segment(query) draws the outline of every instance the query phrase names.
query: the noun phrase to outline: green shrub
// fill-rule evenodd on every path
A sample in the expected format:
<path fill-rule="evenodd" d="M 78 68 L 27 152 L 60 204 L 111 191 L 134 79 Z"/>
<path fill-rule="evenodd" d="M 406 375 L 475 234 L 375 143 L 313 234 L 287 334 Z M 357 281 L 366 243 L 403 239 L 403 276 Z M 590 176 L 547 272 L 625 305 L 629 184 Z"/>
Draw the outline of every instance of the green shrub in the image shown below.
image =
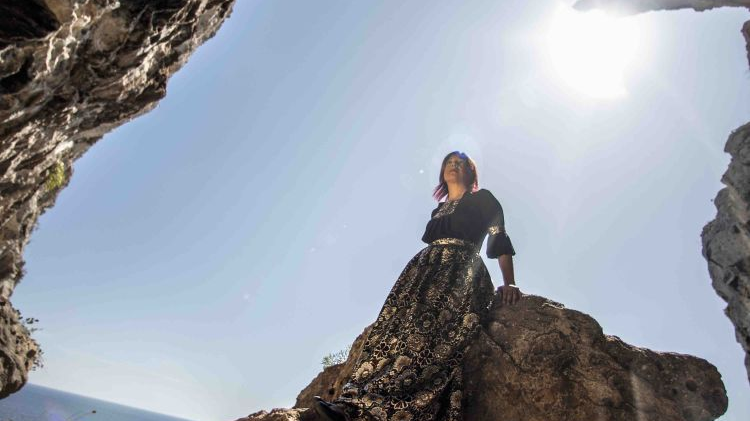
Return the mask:
<path fill-rule="evenodd" d="M 330 353 L 322 358 L 322 362 L 321 362 L 324 368 L 328 368 L 328 367 L 346 362 L 348 358 L 351 348 L 351 344 L 343 350 L 341 350 L 335 353 Z"/>
<path fill-rule="evenodd" d="M 38 325 L 39 320 L 35 318 L 31 317 L 23 317 L 20 311 L 14 308 L 21 326 L 26 332 L 31 340 L 37 343 L 37 347 L 38 351 L 32 356 L 33 362 L 31 369 L 34 370 L 41 368 L 43 368 L 44 364 L 43 355 L 43 351 L 36 340 L 30 336 L 35 332 L 42 330 Z"/>
<path fill-rule="evenodd" d="M 65 167 L 61 161 L 56 161 L 53 165 L 48 171 L 47 178 L 45 184 L 47 191 L 53 191 L 59 188 L 64 183 L 65 175 Z"/>

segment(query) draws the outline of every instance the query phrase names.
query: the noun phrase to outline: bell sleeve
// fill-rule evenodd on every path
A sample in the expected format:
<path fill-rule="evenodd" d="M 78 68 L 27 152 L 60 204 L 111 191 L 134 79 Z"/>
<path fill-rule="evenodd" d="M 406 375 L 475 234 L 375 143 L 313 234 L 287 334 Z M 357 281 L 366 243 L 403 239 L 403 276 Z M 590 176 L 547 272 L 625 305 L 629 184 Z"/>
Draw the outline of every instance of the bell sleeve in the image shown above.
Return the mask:
<path fill-rule="evenodd" d="M 506 254 L 511 256 L 516 254 L 510 239 L 505 230 L 504 216 L 502 207 L 497 199 L 487 190 L 482 205 L 482 213 L 486 222 L 488 238 L 486 253 L 487 257 L 493 259 Z"/>

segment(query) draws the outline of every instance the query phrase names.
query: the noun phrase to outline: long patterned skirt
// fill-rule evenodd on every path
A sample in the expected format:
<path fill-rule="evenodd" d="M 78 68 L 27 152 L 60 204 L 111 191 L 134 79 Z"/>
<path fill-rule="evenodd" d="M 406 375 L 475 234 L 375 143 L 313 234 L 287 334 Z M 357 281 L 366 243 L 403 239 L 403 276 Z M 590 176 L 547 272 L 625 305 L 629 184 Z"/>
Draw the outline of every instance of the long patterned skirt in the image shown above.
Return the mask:
<path fill-rule="evenodd" d="M 493 296 L 493 286 L 488 272 L 473 244 L 457 239 L 441 239 L 430 244 L 410 260 L 390 292 L 367 339 L 350 378 L 343 388 L 342 395 L 335 402 L 343 407 L 354 421 L 460 421 L 462 396 L 461 362 L 468 343 L 479 327 L 480 318 L 485 314 Z"/>

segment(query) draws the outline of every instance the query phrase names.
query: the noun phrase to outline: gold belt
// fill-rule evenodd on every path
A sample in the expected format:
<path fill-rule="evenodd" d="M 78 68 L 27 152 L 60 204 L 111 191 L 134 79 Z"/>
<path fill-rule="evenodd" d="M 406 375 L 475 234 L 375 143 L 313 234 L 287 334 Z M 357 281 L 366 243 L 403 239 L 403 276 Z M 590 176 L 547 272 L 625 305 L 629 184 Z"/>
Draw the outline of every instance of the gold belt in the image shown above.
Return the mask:
<path fill-rule="evenodd" d="M 457 245 L 471 248 L 475 250 L 479 249 L 476 244 L 467 240 L 460 239 L 456 238 L 443 238 L 432 241 L 429 245 Z"/>

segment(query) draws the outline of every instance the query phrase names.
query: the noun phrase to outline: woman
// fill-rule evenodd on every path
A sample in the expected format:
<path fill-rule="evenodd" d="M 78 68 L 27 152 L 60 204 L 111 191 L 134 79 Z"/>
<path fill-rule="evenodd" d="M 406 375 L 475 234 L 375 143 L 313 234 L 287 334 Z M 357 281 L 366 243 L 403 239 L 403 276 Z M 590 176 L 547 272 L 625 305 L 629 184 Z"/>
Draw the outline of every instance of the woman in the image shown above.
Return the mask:
<path fill-rule="evenodd" d="M 462 392 L 461 363 L 464 352 L 493 298 L 493 286 L 489 274 L 478 252 L 488 233 L 487 258 L 498 258 L 505 284 L 498 289 L 498 295 L 504 304 L 513 304 L 520 298 L 520 290 L 515 286 L 512 259 L 515 252 L 505 231 L 502 206 L 487 189 L 478 190 L 478 176 L 475 164 L 466 154 L 456 151 L 443 158 L 438 184 L 433 195 L 438 201 L 447 196 L 447 201 L 439 202 L 421 240 L 429 244 L 407 264 L 387 298 L 358 358 L 353 373 L 343 388 L 341 397 L 329 404 L 316 396 L 316 410 L 322 418 L 331 421 L 367 420 L 388 421 L 458 421 L 462 419 L 461 410 Z"/>

